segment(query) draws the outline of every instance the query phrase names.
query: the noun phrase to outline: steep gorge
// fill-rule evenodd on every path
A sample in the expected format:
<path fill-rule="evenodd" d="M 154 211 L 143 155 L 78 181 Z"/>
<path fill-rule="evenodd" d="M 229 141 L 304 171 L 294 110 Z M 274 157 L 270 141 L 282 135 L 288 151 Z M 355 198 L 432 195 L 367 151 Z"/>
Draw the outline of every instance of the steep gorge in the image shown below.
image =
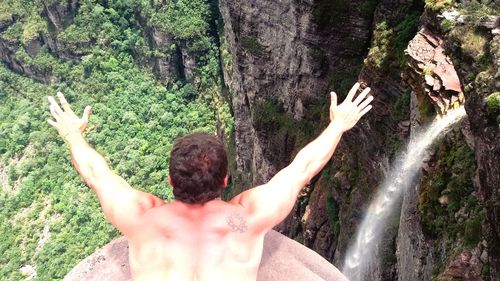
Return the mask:
<path fill-rule="evenodd" d="M 500 218 L 499 197 L 500 167 L 499 98 L 500 37 L 498 8 L 494 2 L 462 7 L 453 2 L 440 6 L 440 1 L 426 1 L 427 5 L 418 0 L 381 0 L 237 1 L 219 0 L 218 6 L 224 24 L 219 47 L 224 80 L 231 99 L 234 127 L 229 141 L 235 162 L 232 170 L 233 188 L 227 196 L 265 182 L 290 162 L 301 147 L 318 135 L 328 122 L 329 91 L 336 91 L 342 98 L 353 83 L 358 80 L 371 87 L 375 97 L 374 108 L 357 126 L 344 135 L 333 158 L 327 166 L 304 190 L 291 214 L 276 230 L 300 242 L 340 267 L 347 248 L 379 183 L 384 177 L 397 151 L 403 148 L 408 137 L 431 119 L 442 105 L 431 98 L 434 85 L 424 84 L 433 73 L 424 67 L 414 69 L 403 51 L 422 27 L 444 42 L 442 47 L 455 67 L 463 93 L 468 119 L 438 144 L 435 152 L 431 152 L 413 189 L 404 196 L 401 214 L 392 217 L 371 275 L 371 280 L 454 280 L 462 275 L 467 280 L 495 280 L 500 274 Z M 47 31 L 20 36 L 14 25 L 23 17 L 16 15 L 0 19 L 0 58 L 10 69 L 46 83 L 60 82 L 63 71 L 49 64 L 34 63 L 32 59 L 48 54 L 69 63 L 79 63 L 92 45 L 109 43 L 96 42 L 98 37 L 74 38 L 64 31 L 74 23 L 81 1 L 59 1 L 45 6 L 40 14 L 48 23 Z M 153 12 L 136 5 L 131 25 L 138 29 L 146 43 L 133 50 L 136 61 L 151 68 L 157 79 L 169 88 L 180 79 L 191 82 L 201 92 L 207 89 L 199 69 L 207 64 L 206 55 L 210 48 L 199 48 L 204 40 L 185 38 L 151 19 Z M 455 94 L 436 86 L 442 102 Z M 225 128 L 224 111 L 216 113 L 221 128 Z M 217 33 L 218 21 L 213 19 L 209 33 Z M 456 16 L 443 16 L 444 11 L 458 11 Z M 223 95 L 215 95 L 215 100 L 222 103 Z M 159 12 L 164 7 L 160 4 L 152 9 Z M 214 8 L 218 4 L 208 1 Z"/>

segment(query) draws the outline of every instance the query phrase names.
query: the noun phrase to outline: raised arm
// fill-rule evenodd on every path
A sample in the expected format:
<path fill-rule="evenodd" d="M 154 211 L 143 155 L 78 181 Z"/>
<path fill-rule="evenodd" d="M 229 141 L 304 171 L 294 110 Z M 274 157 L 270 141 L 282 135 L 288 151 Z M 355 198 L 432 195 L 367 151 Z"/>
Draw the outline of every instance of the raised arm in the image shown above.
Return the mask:
<path fill-rule="evenodd" d="M 367 95 L 371 89 L 367 88 L 354 98 L 360 83 L 356 83 L 342 104 L 337 105 L 337 98 L 335 93 L 331 93 L 330 119 L 331 121 L 327 128 L 314 140 L 304 147 L 296 156 L 291 164 L 276 174 L 268 183 L 246 191 L 232 199 L 232 203 L 239 204 L 247 209 L 250 219 L 248 223 L 250 228 L 257 232 L 263 232 L 271 229 L 282 221 L 291 211 L 302 188 L 324 167 L 331 157 L 343 133 L 353 127 L 363 115 L 371 109 L 370 103 L 374 98 Z"/>
<path fill-rule="evenodd" d="M 97 195 L 105 214 L 109 221 L 123 233 L 126 234 L 135 227 L 136 223 L 140 221 L 142 214 L 151 208 L 165 204 L 162 200 L 150 194 L 133 189 L 124 179 L 112 172 L 104 158 L 91 147 L 85 140 L 82 135 L 87 125 L 91 109 L 88 105 L 84 111 L 82 118 L 78 118 L 71 109 L 62 93 L 57 93 L 62 107 L 62 110 L 53 97 L 49 97 L 50 107 L 51 113 L 55 120 L 48 120 L 49 124 L 56 128 L 59 134 L 69 145 L 72 157 L 73 164 L 78 172 L 87 184 Z"/>

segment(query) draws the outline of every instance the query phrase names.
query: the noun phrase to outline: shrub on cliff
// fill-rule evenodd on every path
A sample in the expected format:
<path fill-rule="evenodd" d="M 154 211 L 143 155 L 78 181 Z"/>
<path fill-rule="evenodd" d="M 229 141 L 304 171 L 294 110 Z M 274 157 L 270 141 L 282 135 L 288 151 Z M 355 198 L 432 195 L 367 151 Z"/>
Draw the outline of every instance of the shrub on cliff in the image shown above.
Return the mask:
<path fill-rule="evenodd" d="M 429 9 L 433 11 L 439 11 L 446 8 L 450 7 L 453 3 L 453 0 L 425 0 L 425 8 Z"/>
<path fill-rule="evenodd" d="M 383 21 L 377 24 L 373 34 L 373 42 L 365 61 L 365 65 L 379 72 L 384 73 L 394 69 L 400 69 L 404 66 L 405 60 L 404 50 L 408 44 L 408 43 L 415 35 L 418 30 L 420 14 L 415 12 L 408 15 L 400 22 L 392 28 L 387 21 Z"/>

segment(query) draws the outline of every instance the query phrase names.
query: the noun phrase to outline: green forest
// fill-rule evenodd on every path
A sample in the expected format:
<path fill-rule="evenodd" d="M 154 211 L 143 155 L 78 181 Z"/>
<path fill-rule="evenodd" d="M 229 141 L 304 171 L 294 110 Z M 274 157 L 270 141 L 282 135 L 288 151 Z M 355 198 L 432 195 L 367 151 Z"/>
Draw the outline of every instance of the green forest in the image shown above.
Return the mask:
<path fill-rule="evenodd" d="M 173 198 L 167 182 L 169 154 L 175 138 L 192 131 L 231 133 L 230 110 L 222 94 L 217 17 L 212 11 L 213 2 L 202 0 L 176 0 L 165 6 L 162 1 L 133 0 L 79 1 L 78 11 L 71 23 L 63 29 L 57 28 L 43 16 L 47 6 L 69 2 L 60 0 L 1 0 L 0 5 L 0 22 L 14 19 L 14 23 L 0 33 L 0 40 L 16 46 L 27 46 L 37 38 L 55 38 L 75 59 L 56 57 L 45 44 L 33 55 L 26 52 L 26 48 L 18 47 L 14 55 L 16 59 L 45 77 L 50 77 L 50 83 L 42 83 L 13 72 L 0 64 L 0 246 L 0 280 L 23 280 L 21 269 L 27 265 L 36 268 L 36 280 L 62 279 L 78 262 L 120 234 L 104 217 L 96 197 L 73 169 L 68 147 L 46 120 L 50 118 L 47 96 L 54 96 L 57 91 L 63 91 L 76 114 L 80 115 L 87 104 L 94 108 L 85 136 L 91 145 L 106 158 L 113 170 L 128 181 L 133 187 L 150 192 L 168 201 Z M 178 50 L 181 45 L 192 54 L 197 63 L 195 80 L 180 76 L 167 84 L 156 76 L 148 60 L 167 58 Z M 172 44 L 166 47 L 152 45 L 145 34 L 150 28 L 173 34 Z M 215 120 L 226 120 L 223 126 Z"/>

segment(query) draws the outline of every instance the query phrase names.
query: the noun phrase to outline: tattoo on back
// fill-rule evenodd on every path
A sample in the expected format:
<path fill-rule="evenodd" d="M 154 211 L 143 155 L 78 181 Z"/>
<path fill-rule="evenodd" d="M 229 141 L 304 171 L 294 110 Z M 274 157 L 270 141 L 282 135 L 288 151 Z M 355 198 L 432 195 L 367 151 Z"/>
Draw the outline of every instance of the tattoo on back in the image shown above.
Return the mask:
<path fill-rule="evenodd" d="M 231 228 L 232 232 L 236 232 L 243 233 L 247 231 L 247 227 L 245 218 L 241 215 L 235 212 L 230 214 L 229 215 L 226 219 L 227 223 Z"/>

